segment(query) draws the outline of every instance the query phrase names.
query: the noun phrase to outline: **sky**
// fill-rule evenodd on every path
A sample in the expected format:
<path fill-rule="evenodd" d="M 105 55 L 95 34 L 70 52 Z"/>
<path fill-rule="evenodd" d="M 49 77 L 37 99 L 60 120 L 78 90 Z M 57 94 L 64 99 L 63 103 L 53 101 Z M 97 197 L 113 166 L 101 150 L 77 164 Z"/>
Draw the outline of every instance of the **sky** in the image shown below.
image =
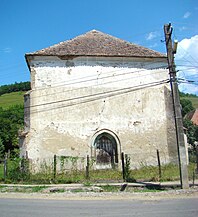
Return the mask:
<path fill-rule="evenodd" d="M 167 0 L 165 1 L 157 0 L 65 0 L 0 0 L 0 85 L 10 84 L 18 82 L 30 81 L 30 74 L 24 57 L 25 53 L 33 52 L 50 46 L 63 41 L 71 39 L 88 31 L 95 29 L 122 39 L 166 54 L 163 28 L 164 24 L 171 23 L 173 30 L 173 39 L 178 41 L 178 48 L 175 60 L 178 72 L 179 89 L 183 92 L 188 93 L 192 93 L 198 95 L 198 0 Z"/>

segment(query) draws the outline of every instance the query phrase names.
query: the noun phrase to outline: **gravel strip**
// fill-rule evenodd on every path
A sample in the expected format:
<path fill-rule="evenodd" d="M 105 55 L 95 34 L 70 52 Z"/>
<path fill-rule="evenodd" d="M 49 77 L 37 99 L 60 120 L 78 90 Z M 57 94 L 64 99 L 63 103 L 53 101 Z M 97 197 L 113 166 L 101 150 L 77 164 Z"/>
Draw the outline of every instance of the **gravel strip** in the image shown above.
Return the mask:
<path fill-rule="evenodd" d="M 46 199 L 67 200 L 156 200 L 184 198 L 197 198 L 198 200 L 198 188 L 196 187 L 197 188 L 193 188 L 186 190 L 180 189 L 182 190 L 172 190 L 156 192 L 143 192 L 145 193 L 135 192 L 78 192 L 76 193 L 69 191 L 61 193 L 56 193 L 58 192 L 52 193 L 24 193 L 8 192 L 0 193 L 0 198 L 8 198 L 29 199 Z"/>

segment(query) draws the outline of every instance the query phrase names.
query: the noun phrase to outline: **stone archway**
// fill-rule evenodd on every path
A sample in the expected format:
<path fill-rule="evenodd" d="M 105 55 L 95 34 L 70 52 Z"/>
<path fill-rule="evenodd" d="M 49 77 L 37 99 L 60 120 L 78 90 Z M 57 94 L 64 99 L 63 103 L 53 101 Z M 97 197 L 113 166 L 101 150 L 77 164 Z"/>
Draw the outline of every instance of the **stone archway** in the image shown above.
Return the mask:
<path fill-rule="evenodd" d="M 96 165 L 96 167 L 100 169 L 105 168 L 115 168 L 118 163 L 119 159 L 118 158 L 118 154 L 119 140 L 117 136 L 111 131 L 107 130 L 101 130 L 94 135 L 93 142 L 93 147 L 95 151 Z"/>

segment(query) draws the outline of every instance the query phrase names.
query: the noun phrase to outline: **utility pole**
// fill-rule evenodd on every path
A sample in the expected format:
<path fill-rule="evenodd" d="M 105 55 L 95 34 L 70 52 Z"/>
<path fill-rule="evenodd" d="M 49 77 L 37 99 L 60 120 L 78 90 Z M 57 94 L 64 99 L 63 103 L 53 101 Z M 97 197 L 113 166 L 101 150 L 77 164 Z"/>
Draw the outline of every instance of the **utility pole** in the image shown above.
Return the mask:
<path fill-rule="evenodd" d="M 178 87 L 176 79 L 176 72 L 174 60 L 174 55 L 176 52 L 176 46 L 177 44 L 172 45 L 172 38 L 171 40 L 172 32 L 173 28 L 172 28 L 170 23 L 164 25 L 164 30 L 165 38 L 167 53 L 168 66 L 169 70 L 170 78 L 171 91 L 172 95 L 173 107 L 175 123 L 176 137 L 177 146 L 178 154 L 179 167 L 180 175 L 181 189 L 185 189 L 189 188 L 188 175 L 187 158 L 186 149 L 184 141 L 183 120 L 182 121 L 181 107 L 180 103 Z"/>

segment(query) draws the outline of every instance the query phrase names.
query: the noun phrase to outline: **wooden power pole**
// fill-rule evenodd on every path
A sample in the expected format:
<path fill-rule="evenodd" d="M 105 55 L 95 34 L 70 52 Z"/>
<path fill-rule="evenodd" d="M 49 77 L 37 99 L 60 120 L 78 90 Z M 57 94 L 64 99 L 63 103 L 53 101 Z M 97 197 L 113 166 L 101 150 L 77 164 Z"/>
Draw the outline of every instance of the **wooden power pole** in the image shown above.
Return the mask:
<path fill-rule="evenodd" d="M 176 72 L 174 60 L 174 55 L 176 52 L 176 47 L 172 43 L 172 38 L 171 40 L 172 32 L 173 28 L 172 28 L 170 23 L 164 25 L 165 42 L 166 42 L 167 55 L 168 65 L 170 77 L 170 82 L 172 95 L 173 105 L 175 124 L 176 136 L 178 155 L 179 167 L 180 175 L 181 189 L 185 189 L 189 188 L 188 175 L 187 158 L 186 149 L 184 141 L 183 120 L 182 121 L 181 107 L 180 103 L 178 87 L 176 79 Z"/>

